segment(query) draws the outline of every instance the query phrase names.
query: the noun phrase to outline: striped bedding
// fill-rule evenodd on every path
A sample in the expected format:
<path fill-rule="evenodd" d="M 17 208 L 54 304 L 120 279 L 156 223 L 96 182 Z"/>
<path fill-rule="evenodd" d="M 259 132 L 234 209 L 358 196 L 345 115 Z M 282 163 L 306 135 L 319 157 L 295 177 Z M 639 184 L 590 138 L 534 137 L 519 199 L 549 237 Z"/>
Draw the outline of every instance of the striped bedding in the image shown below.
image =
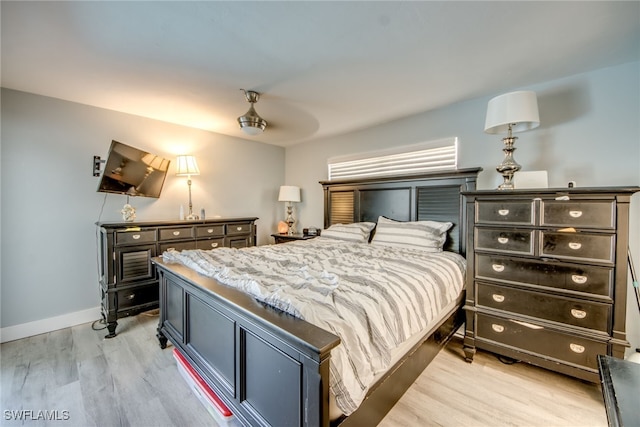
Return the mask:
<path fill-rule="evenodd" d="M 425 328 L 438 312 L 459 295 L 464 285 L 465 259 L 459 255 L 450 252 L 430 253 L 418 250 L 349 242 L 319 237 L 311 240 L 237 249 L 223 248 L 207 251 L 202 250 L 168 251 L 163 254 L 164 261 L 181 263 L 206 276 L 211 277 L 226 285 L 240 289 L 258 299 L 339 336 L 342 343 L 331 352 L 331 389 L 338 407 L 346 416 L 355 411 L 364 398 L 376 374 L 388 370 L 392 350 L 414 334 Z"/>

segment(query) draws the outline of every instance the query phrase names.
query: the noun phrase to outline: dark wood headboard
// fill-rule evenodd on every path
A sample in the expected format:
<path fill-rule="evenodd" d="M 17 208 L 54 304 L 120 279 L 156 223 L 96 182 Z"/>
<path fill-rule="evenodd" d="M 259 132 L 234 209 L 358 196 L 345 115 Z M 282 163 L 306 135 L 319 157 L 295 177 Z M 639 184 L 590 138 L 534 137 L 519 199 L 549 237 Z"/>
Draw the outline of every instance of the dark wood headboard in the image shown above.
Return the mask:
<path fill-rule="evenodd" d="M 349 223 L 366 221 L 375 222 L 381 216 L 400 221 L 410 221 L 429 220 L 445 222 L 451 222 L 455 225 L 450 229 L 444 249 L 465 255 L 465 210 L 461 192 L 475 190 L 477 177 L 482 168 L 473 168 L 453 171 L 407 176 L 371 178 L 355 180 L 321 181 L 324 191 L 324 227 L 339 223 Z"/>

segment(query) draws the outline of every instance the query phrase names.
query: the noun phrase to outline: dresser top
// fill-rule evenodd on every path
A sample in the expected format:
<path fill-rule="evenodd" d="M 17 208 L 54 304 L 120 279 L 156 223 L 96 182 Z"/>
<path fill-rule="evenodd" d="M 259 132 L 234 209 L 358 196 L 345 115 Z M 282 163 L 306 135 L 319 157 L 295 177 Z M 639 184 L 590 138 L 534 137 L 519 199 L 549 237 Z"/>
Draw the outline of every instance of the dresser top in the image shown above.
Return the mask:
<path fill-rule="evenodd" d="M 257 217 L 231 217 L 229 218 L 210 218 L 199 220 L 187 220 L 143 221 L 121 222 L 96 222 L 96 225 L 100 227 L 111 228 L 148 227 L 169 226 L 196 225 L 200 225 L 221 223 L 244 222 L 254 221 L 258 219 Z"/>
<path fill-rule="evenodd" d="M 524 195 L 538 195 L 543 196 L 556 195 L 601 194 L 625 194 L 630 195 L 640 191 L 640 187 L 636 186 L 613 186 L 609 187 L 585 187 L 563 188 L 552 188 L 501 190 L 493 189 L 487 190 L 465 191 L 461 193 L 464 195 L 494 195 L 507 196 L 511 195 L 515 196 Z"/>

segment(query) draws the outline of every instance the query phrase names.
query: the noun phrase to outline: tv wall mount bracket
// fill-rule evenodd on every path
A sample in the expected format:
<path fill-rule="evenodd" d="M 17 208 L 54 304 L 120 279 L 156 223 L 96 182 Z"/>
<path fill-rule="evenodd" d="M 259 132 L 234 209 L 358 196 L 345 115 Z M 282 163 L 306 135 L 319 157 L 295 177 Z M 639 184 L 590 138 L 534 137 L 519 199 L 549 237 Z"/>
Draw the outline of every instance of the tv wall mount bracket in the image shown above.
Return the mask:
<path fill-rule="evenodd" d="M 95 156 L 94 154 L 93 159 L 93 176 L 96 177 L 100 176 L 100 166 L 101 164 L 106 162 L 105 160 L 101 160 L 100 156 Z"/>

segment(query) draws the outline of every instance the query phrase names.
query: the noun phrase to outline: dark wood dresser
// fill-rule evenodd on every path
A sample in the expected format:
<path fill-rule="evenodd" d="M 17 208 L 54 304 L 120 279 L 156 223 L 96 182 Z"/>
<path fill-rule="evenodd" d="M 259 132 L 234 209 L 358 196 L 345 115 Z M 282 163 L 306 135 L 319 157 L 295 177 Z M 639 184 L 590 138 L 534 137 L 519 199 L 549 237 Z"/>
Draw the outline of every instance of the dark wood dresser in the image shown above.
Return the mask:
<path fill-rule="evenodd" d="M 158 275 L 150 259 L 171 248 L 178 250 L 191 249 L 213 249 L 219 247 L 241 247 L 254 246 L 256 242 L 256 217 L 242 218 L 211 219 L 194 221 L 184 221 L 100 223 L 96 224 L 99 230 L 98 254 L 99 258 L 99 278 L 102 316 L 108 327 L 107 339 L 116 336 L 117 319 L 123 317 L 132 315 L 158 307 Z"/>
<path fill-rule="evenodd" d="M 468 225 L 467 256 L 467 294 L 464 308 L 466 315 L 464 349 L 466 360 L 472 361 L 476 347 L 592 382 L 599 382 L 597 356 L 602 354 L 622 358 L 629 344 L 626 339 L 627 253 L 629 228 L 629 202 L 633 193 L 639 191 L 639 187 L 611 187 L 607 188 L 590 188 L 465 192 Z"/>

